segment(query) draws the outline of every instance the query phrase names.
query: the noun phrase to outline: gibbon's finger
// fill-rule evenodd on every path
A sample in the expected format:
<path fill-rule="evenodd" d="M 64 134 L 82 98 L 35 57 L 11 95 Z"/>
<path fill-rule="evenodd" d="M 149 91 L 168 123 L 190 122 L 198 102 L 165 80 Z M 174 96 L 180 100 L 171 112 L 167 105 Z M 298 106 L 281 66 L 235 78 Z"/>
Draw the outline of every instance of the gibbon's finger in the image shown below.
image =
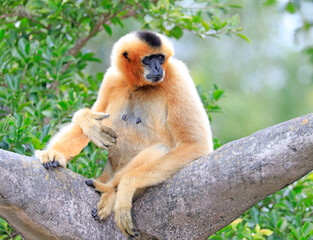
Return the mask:
<path fill-rule="evenodd" d="M 100 141 L 102 145 L 102 147 L 100 147 L 106 149 L 110 147 L 110 146 L 106 141 L 100 140 Z"/>
<path fill-rule="evenodd" d="M 117 141 L 116 138 L 113 137 L 109 135 L 105 132 L 102 132 L 98 135 L 100 135 L 99 137 L 104 143 L 105 141 L 107 146 L 108 145 L 116 144 Z"/>
<path fill-rule="evenodd" d="M 94 113 L 92 117 L 96 120 L 102 120 L 110 117 L 110 115 L 109 114 L 101 113 Z"/>
<path fill-rule="evenodd" d="M 107 148 L 103 146 L 102 142 L 101 141 L 98 137 L 90 137 L 89 139 L 98 147 L 104 149 L 108 150 L 107 149 Z"/>
<path fill-rule="evenodd" d="M 114 138 L 118 138 L 118 135 L 110 128 L 103 125 L 101 125 L 101 130 L 109 135 Z"/>

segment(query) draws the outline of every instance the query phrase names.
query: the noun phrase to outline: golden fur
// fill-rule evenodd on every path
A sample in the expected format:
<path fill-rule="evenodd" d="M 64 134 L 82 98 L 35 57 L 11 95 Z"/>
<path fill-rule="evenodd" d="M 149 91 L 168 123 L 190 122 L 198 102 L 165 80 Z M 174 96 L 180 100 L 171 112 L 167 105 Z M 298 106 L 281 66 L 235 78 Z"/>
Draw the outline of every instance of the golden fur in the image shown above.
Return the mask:
<path fill-rule="evenodd" d="M 90 139 L 97 145 L 108 150 L 109 154 L 107 165 L 101 177 L 94 184 L 97 190 L 102 193 L 97 209 L 97 213 L 100 219 L 106 218 L 114 210 L 116 225 L 128 236 L 133 236 L 134 232 L 131 217 L 132 200 L 135 193 L 146 187 L 158 184 L 169 178 L 180 169 L 192 161 L 213 151 L 212 138 L 208 119 L 193 82 L 185 65 L 172 57 L 174 53 L 172 45 L 164 36 L 157 34 L 162 43 L 161 47 L 152 47 L 137 37 L 134 32 L 121 38 L 114 46 L 111 59 L 112 65 L 107 71 L 100 89 L 97 101 L 92 108 L 79 110 L 74 116 L 71 124 L 57 134 L 50 143 L 47 150 L 36 152 L 36 156 L 44 163 L 51 161 L 58 161 L 63 167 L 88 144 Z M 144 68 L 141 62 L 144 56 L 161 53 L 165 56 L 165 61 L 162 65 L 165 75 L 163 81 L 156 83 L 148 82 L 144 77 Z M 141 119 L 140 124 L 135 123 L 137 116 Z M 126 51 L 128 59 L 123 56 Z M 124 120 L 125 114 L 128 119 Z"/>

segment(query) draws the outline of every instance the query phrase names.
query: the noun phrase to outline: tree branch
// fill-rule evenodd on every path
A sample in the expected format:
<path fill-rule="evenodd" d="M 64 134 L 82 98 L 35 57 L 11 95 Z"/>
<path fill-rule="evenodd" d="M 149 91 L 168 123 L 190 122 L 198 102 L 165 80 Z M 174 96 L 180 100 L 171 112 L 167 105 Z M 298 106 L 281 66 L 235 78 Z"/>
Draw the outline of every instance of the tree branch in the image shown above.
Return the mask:
<path fill-rule="evenodd" d="M 164 183 L 148 189 L 145 194 L 135 201 L 132 212 L 135 225 L 141 235 L 141 239 L 181 239 L 205 239 L 230 223 L 255 204 L 269 195 L 274 193 L 305 175 L 313 169 L 313 114 L 309 114 L 257 132 L 248 137 L 231 142 L 218 149 L 209 155 L 195 161 Z M 85 185 L 84 178 L 68 170 L 60 168 L 47 171 L 36 159 L 0 150 L 0 216 L 4 217 L 26 239 L 126 239 L 115 225 L 112 214 L 106 221 L 97 222 L 91 217 L 90 212 L 99 199 L 99 195 Z"/>

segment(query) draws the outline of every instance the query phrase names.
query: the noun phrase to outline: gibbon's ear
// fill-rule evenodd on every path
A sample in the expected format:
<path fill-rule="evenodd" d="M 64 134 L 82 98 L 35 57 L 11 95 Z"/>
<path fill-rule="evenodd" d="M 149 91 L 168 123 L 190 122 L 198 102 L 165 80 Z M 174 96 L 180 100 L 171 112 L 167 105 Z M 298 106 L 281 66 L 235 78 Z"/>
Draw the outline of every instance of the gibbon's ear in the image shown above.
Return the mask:
<path fill-rule="evenodd" d="M 122 55 L 126 58 L 129 63 L 130 61 L 130 60 L 128 56 L 128 52 L 126 50 L 125 53 L 124 51 Z"/>

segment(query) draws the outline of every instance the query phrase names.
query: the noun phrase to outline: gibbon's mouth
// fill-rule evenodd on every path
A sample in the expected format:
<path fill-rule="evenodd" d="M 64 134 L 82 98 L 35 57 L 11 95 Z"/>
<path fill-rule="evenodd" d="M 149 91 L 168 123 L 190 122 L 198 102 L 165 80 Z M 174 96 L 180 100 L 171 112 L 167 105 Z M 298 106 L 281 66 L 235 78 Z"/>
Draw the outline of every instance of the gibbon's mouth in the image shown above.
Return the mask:
<path fill-rule="evenodd" d="M 163 74 L 155 74 L 151 75 L 153 74 L 148 74 L 146 77 L 147 80 L 154 83 L 158 82 L 162 80 L 163 80 Z"/>

